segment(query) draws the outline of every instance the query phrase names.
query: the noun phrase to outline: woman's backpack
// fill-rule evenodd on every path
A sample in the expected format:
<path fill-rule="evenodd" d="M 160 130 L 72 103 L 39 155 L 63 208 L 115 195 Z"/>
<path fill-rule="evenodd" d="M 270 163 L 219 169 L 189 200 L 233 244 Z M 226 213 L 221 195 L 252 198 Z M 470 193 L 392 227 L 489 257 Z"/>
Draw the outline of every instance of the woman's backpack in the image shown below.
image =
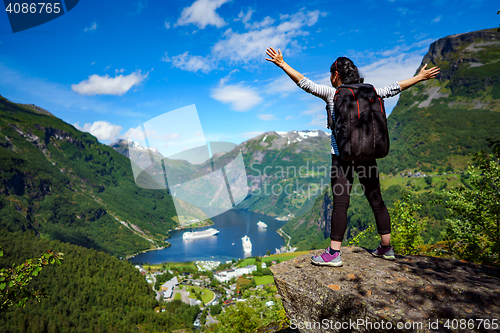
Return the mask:
<path fill-rule="evenodd" d="M 335 117 L 335 122 L 333 122 L 332 115 L 328 111 L 328 119 L 329 127 L 334 133 L 341 159 L 345 161 L 359 161 L 375 159 L 385 157 L 389 152 L 389 137 L 387 125 L 387 120 L 383 101 L 372 85 L 360 83 L 361 84 L 342 85 L 338 88 L 334 97 Z"/>

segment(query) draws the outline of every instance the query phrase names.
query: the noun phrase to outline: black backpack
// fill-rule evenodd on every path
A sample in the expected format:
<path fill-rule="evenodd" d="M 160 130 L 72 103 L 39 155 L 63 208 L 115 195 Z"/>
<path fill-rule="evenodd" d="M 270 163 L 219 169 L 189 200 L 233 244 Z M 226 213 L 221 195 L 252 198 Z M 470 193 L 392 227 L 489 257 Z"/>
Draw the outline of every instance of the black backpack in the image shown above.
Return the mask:
<path fill-rule="evenodd" d="M 340 158 L 345 161 L 361 161 L 375 159 L 385 157 L 389 152 L 389 138 L 386 115 L 383 101 L 372 85 L 360 83 L 358 84 L 342 85 L 338 88 L 334 97 L 335 117 L 335 122 L 333 122 L 332 116 L 328 109 L 328 123 L 330 128 L 334 134 L 340 154 Z"/>

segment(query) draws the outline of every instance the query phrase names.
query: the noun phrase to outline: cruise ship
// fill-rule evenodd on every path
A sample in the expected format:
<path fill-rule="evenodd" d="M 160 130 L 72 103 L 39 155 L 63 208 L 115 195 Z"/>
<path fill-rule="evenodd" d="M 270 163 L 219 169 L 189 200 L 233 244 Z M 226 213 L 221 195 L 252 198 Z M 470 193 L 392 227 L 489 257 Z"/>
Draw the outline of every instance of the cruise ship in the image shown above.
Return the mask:
<path fill-rule="evenodd" d="M 245 254 L 246 253 L 248 253 L 252 251 L 252 244 L 249 237 L 246 235 L 242 238 L 242 242 Z"/>
<path fill-rule="evenodd" d="M 183 235 L 183 240 L 192 239 L 202 238 L 205 237 L 209 237 L 217 234 L 219 231 L 214 228 L 209 228 L 209 229 L 201 231 L 189 232 L 185 232 Z"/>
<path fill-rule="evenodd" d="M 259 221 L 257 224 L 258 226 L 263 228 L 267 228 L 267 224 L 263 223 L 265 222 Z"/>

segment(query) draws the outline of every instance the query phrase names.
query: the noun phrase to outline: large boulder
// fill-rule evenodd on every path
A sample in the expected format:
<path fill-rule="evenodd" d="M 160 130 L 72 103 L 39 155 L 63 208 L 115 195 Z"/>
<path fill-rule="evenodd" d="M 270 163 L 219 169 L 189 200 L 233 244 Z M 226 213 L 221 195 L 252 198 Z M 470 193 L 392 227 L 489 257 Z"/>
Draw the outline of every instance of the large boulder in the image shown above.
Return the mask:
<path fill-rule="evenodd" d="M 500 269 L 457 260 L 422 256 L 397 256 L 396 261 L 388 261 L 373 257 L 369 251 L 358 247 L 347 247 L 342 249 L 343 267 L 314 266 L 310 262 L 310 257 L 322 251 L 313 251 L 308 255 L 303 255 L 271 267 L 278 290 L 288 317 L 291 321 L 290 327 L 303 332 L 452 332 L 458 331 L 469 332 L 487 332 L 500 331 Z"/>

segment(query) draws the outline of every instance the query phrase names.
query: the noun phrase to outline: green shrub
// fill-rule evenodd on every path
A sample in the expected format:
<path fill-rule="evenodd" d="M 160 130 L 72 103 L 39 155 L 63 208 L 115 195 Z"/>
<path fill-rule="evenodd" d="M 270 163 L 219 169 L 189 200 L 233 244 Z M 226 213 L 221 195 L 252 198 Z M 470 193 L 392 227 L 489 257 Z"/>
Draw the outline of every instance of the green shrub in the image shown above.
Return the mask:
<path fill-rule="evenodd" d="M 419 218 L 417 212 L 422 208 L 422 204 L 418 203 L 410 203 L 410 193 L 402 193 L 402 199 L 395 202 L 393 208 L 389 210 L 391 216 L 392 224 L 391 242 L 396 252 L 403 255 L 410 254 L 418 254 L 420 251 L 419 246 L 423 244 L 422 236 L 421 235 L 426 226 L 427 218 Z"/>
<path fill-rule="evenodd" d="M 446 220 L 448 224 L 444 237 L 448 241 L 450 252 L 458 258 L 476 262 L 481 264 L 500 265 L 500 241 L 500 141 L 489 140 L 493 150 L 493 154 L 487 154 L 483 151 L 475 154 L 473 158 L 473 164 L 468 169 L 468 183 L 447 191 L 448 197 L 446 204 L 451 213 L 451 217 Z"/>

